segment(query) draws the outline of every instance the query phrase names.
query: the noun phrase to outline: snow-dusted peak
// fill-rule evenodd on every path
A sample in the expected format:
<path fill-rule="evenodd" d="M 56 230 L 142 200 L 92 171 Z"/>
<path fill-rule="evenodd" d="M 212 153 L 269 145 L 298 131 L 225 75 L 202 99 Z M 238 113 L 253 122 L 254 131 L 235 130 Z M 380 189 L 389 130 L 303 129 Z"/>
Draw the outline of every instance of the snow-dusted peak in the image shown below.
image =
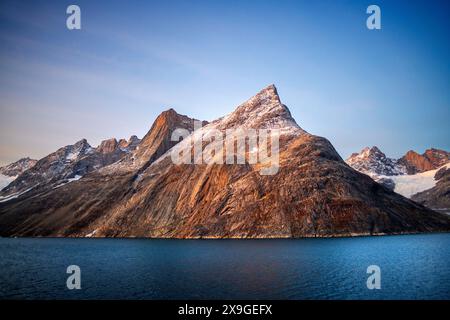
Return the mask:
<path fill-rule="evenodd" d="M 400 175 L 406 174 L 406 168 L 402 165 L 398 163 L 396 159 L 388 158 L 378 147 L 374 146 L 370 148 L 366 147 L 359 153 L 353 153 L 346 161 L 350 166 L 359 171 L 373 177 L 377 175 L 383 175 L 387 176 Z"/>
<path fill-rule="evenodd" d="M 298 125 L 292 117 L 288 108 L 282 104 L 275 85 L 269 85 L 254 96 L 240 105 L 231 113 L 212 122 L 211 126 L 221 130 L 237 128 L 268 129 L 279 129 L 285 133 L 297 133 L 299 134 L 304 132 Z"/>
<path fill-rule="evenodd" d="M 36 164 L 37 160 L 31 159 L 28 157 L 19 160 L 15 162 L 0 168 L 0 174 L 4 175 L 5 176 L 13 177 L 17 176 L 23 172 L 34 166 Z"/>
<path fill-rule="evenodd" d="M 204 123 L 202 127 L 198 128 L 180 142 L 170 149 L 155 161 L 152 165 L 160 162 L 168 157 L 172 152 L 179 153 L 183 150 L 183 153 L 190 152 L 192 146 L 191 142 L 195 144 L 200 141 L 206 141 L 209 145 L 222 143 L 222 141 L 216 141 L 215 136 L 217 132 L 221 132 L 226 135 L 227 130 L 255 129 L 258 130 L 271 130 L 271 134 L 282 136 L 297 136 L 306 133 L 295 121 L 292 117 L 288 108 L 282 104 L 276 89 L 275 85 L 269 85 L 247 101 L 239 105 L 232 113 L 208 123 Z M 250 152 L 256 152 L 259 150 L 253 150 Z M 213 137 L 214 142 L 210 142 Z"/>
<path fill-rule="evenodd" d="M 64 154 L 65 160 L 70 161 L 75 161 L 89 153 L 92 152 L 92 148 L 89 144 L 86 139 L 82 139 L 74 144 L 75 145 L 69 145 L 62 148 L 56 152 L 56 154 L 60 153 L 60 152 Z"/>

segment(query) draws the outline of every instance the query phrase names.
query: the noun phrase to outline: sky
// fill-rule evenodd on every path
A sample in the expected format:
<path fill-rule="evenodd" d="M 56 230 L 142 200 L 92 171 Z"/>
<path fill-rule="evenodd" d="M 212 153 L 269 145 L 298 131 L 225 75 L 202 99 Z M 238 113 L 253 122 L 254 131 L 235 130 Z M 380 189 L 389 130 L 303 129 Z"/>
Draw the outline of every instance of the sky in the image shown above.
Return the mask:
<path fill-rule="evenodd" d="M 288 107 L 299 125 L 308 132 L 328 138 L 343 158 L 368 146 L 376 145 L 390 157 L 399 157 L 411 149 L 421 152 L 431 147 L 449 150 L 450 68 L 450 21 L 447 17 L 450 7 L 450 1 L 311 1 L 219 0 L 197 1 L 0 1 L 0 166 L 27 156 L 38 159 L 64 146 L 85 138 L 93 147 L 109 137 L 126 138 L 134 134 L 143 137 L 155 119 L 164 110 L 173 108 L 179 113 L 205 120 L 212 120 L 233 111 L 235 107 L 271 83 L 276 85 L 282 101 Z M 68 30 L 66 26 L 66 7 L 76 3 L 81 9 L 81 30 Z M 366 7 L 375 3 L 381 8 L 381 30 L 369 30 L 366 26 Z"/>

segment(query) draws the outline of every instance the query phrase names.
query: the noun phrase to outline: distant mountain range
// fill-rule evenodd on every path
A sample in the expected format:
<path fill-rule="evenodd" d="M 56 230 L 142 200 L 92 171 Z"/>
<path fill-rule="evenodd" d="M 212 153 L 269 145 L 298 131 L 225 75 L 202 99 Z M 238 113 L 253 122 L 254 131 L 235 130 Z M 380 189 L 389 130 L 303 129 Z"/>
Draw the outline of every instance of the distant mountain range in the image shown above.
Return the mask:
<path fill-rule="evenodd" d="M 63 147 L 43 158 L 38 161 L 26 158 L 5 167 L 0 168 L 1 173 L 11 177 L 15 176 L 6 187 L 1 190 L 0 202 L 9 199 L 9 197 L 16 197 L 20 194 L 36 189 L 58 188 L 66 183 L 77 180 L 88 173 L 118 161 L 127 154 L 135 150 L 140 141 L 136 136 L 133 136 L 127 141 L 123 139 L 119 142 L 114 138 L 103 141 L 97 148 L 92 148 L 84 138 L 74 144 Z"/>
<path fill-rule="evenodd" d="M 282 103 L 275 87 L 271 85 L 237 107 L 234 112 L 209 123 L 204 121 L 201 128 L 194 130 L 198 122 L 171 109 L 159 115 L 143 140 L 134 143 L 109 140 L 94 149 L 84 140 L 60 149 L 37 162 L 34 166 L 24 171 L 0 193 L 0 236 L 136 237 L 183 238 L 282 238 L 372 235 L 444 231 L 450 231 L 450 217 L 431 210 L 394 192 L 346 164 L 327 139 L 310 134 L 301 128 L 292 117 L 288 108 Z M 214 150 L 211 154 L 217 160 L 216 148 L 223 142 L 217 137 L 230 131 L 243 129 L 275 132 L 279 139 L 278 168 L 274 175 L 261 174 L 266 164 L 248 160 L 266 146 L 259 141 L 256 149 L 245 149 L 245 161 L 226 164 L 196 162 L 195 147 Z M 375 168 L 376 172 L 402 175 L 409 170 L 397 161 L 385 159 L 369 150 L 366 154 L 371 164 L 360 163 L 360 170 Z M 173 154 L 181 154 L 194 159 L 194 163 L 174 163 Z M 172 135 L 180 129 L 188 133 L 180 142 L 172 141 Z"/>
<path fill-rule="evenodd" d="M 359 171 L 368 175 L 378 182 L 404 196 L 410 198 L 435 210 L 446 212 L 450 212 L 450 185 L 449 181 L 450 167 L 450 153 L 446 151 L 432 148 L 427 150 L 422 154 L 412 151 L 408 151 L 405 155 L 398 159 L 392 159 L 387 157 L 375 146 L 371 148 L 366 147 L 359 153 L 353 153 L 346 161 L 350 166 Z"/>

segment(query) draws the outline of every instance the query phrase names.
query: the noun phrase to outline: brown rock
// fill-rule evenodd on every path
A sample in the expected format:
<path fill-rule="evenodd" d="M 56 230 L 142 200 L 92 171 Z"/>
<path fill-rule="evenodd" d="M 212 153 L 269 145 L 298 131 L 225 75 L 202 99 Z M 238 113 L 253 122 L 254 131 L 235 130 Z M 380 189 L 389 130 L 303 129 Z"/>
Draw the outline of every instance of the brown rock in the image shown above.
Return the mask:
<path fill-rule="evenodd" d="M 406 166 L 408 174 L 415 174 L 417 173 L 435 169 L 450 161 L 450 153 L 442 150 L 432 148 L 426 150 L 424 154 L 421 155 L 414 151 L 408 151 L 403 157 L 398 160 L 398 162 Z"/>
<path fill-rule="evenodd" d="M 421 155 L 412 150 L 409 150 L 403 157 L 398 160 L 398 162 L 404 165 L 407 169 L 407 173 L 409 174 L 413 174 L 430 170 L 435 169 L 433 165 L 429 160 L 428 158 L 423 155 Z"/>
<path fill-rule="evenodd" d="M 287 107 L 281 104 L 277 92 L 270 86 L 237 108 L 235 112 L 205 126 L 205 132 L 212 128 L 221 130 L 237 126 L 275 128 L 282 129 L 283 133 L 280 139 L 280 167 L 277 175 L 260 175 L 261 164 L 226 165 L 186 164 L 176 166 L 165 152 L 175 144 L 170 139 L 170 134 L 181 122 L 190 127 L 189 120 L 170 110 L 158 117 L 149 133 L 145 136 L 132 158 L 121 161 L 122 166 L 136 164 L 127 170 L 118 170 L 118 163 L 88 175 L 84 178 L 43 194 L 27 195 L 0 204 L 0 236 L 84 236 L 96 231 L 95 236 L 116 237 L 225 238 L 318 237 L 450 231 L 450 217 L 434 212 L 389 190 L 348 166 L 341 158 L 327 139 L 308 134 L 293 122 Z"/>
<path fill-rule="evenodd" d="M 116 151 L 119 146 L 119 145 L 118 141 L 114 138 L 113 138 L 102 141 L 101 143 L 97 149 L 97 151 L 104 154 L 111 153 L 115 151 Z"/>

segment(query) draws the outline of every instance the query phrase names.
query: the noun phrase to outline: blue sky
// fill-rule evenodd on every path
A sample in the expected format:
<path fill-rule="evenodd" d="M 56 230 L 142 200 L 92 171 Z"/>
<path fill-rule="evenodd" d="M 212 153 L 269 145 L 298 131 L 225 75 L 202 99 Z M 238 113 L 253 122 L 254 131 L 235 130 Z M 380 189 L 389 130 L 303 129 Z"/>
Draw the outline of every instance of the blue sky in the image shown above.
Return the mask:
<path fill-rule="evenodd" d="M 288 106 L 299 125 L 311 133 L 327 137 L 344 158 L 366 146 L 378 145 L 388 156 L 398 157 L 410 149 L 422 152 L 430 146 L 449 150 L 450 64 L 448 1 L 256 1 L 243 0 L 237 1 L 95 1 L 0 1 L 0 165 L 25 156 L 39 158 L 63 146 L 85 137 L 94 146 L 104 139 L 112 137 L 123 138 L 135 134 L 142 138 L 160 112 L 172 107 L 180 113 L 206 120 L 212 120 L 225 114 L 269 84 L 275 83 L 283 102 Z M 382 15 L 382 29 L 373 31 L 366 29 L 366 7 L 371 4 L 380 5 Z M 69 31 L 66 27 L 66 7 L 75 3 L 81 7 L 82 30 Z"/>

